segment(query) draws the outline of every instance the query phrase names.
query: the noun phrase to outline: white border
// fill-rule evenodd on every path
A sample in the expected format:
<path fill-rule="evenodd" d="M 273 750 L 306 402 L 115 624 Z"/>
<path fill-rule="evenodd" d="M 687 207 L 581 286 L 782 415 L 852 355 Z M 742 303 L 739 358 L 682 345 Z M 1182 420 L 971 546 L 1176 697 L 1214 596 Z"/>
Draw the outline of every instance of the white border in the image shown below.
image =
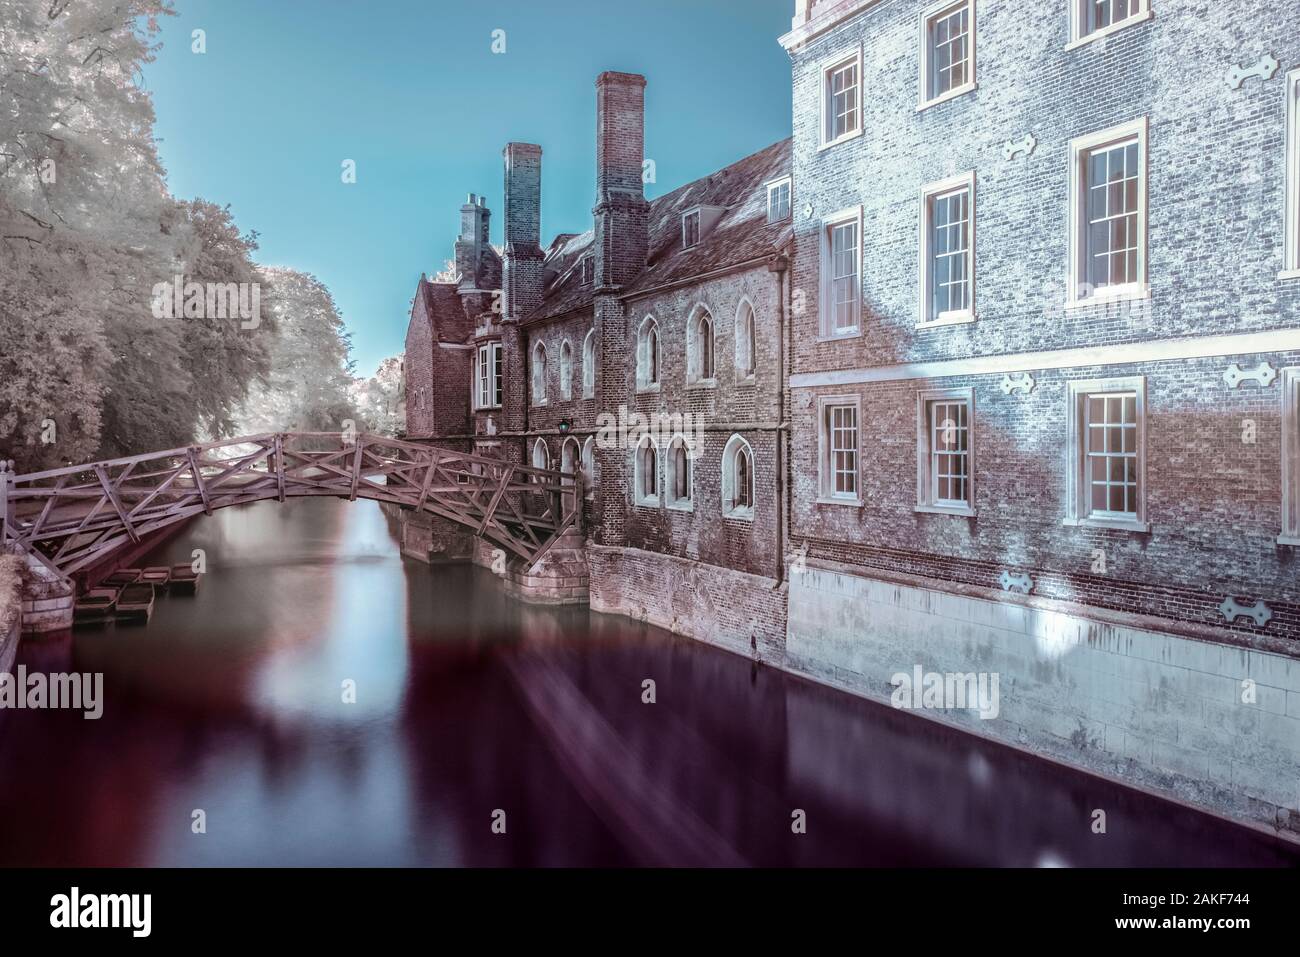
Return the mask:
<path fill-rule="evenodd" d="M 1150 532 L 1146 511 L 1147 476 L 1146 471 L 1146 378 L 1142 375 L 1090 380 L 1073 380 L 1068 383 L 1066 471 L 1066 516 L 1063 525 L 1141 532 Z M 1116 392 L 1134 392 L 1136 396 L 1136 439 L 1138 488 L 1136 518 L 1132 520 L 1106 517 L 1092 517 L 1084 497 L 1086 461 L 1082 421 L 1082 408 L 1087 396 Z"/>
<path fill-rule="evenodd" d="M 919 15 L 920 33 L 920 70 L 917 112 L 968 93 L 977 88 L 976 67 L 976 5 L 974 0 L 939 0 L 923 10 Z M 931 45 L 930 22 L 943 15 L 951 13 L 963 6 L 968 7 L 969 39 L 968 75 L 964 83 L 934 97 L 929 97 L 930 61 Z"/>
<path fill-rule="evenodd" d="M 861 409 L 861 397 L 859 393 L 828 396 L 819 396 L 817 404 L 818 426 L 818 495 L 815 501 L 819 504 L 859 507 L 864 504 L 863 491 L 863 440 L 864 432 Z M 857 460 L 856 493 L 852 496 L 834 493 L 831 484 L 829 424 L 826 417 L 830 407 L 850 406 L 854 408 L 857 433 Z"/>
<path fill-rule="evenodd" d="M 919 298 L 916 328 L 923 329 L 972 322 L 976 319 L 975 297 L 976 283 L 976 178 L 974 170 L 960 175 L 922 187 L 920 195 L 919 225 Z M 968 221 L 968 248 L 966 253 L 970 304 L 967 310 L 945 312 L 932 318 L 928 315 L 932 297 L 930 259 L 932 252 L 930 240 L 931 234 L 931 200 L 935 197 L 958 191 L 964 188 L 969 192 Z"/>
<path fill-rule="evenodd" d="M 948 389 L 931 389 L 919 390 L 917 394 L 917 499 L 915 511 L 928 513 L 956 515 L 973 518 L 977 516 L 975 479 L 976 464 L 975 396 L 972 386 Z M 967 405 L 967 453 L 968 469 L 967 480 L 968 498 L 965 506 L 935 504 L 930 471 L 930 425 L 927 411 L 928 403 L 955 399 L 965 401 Z"/>

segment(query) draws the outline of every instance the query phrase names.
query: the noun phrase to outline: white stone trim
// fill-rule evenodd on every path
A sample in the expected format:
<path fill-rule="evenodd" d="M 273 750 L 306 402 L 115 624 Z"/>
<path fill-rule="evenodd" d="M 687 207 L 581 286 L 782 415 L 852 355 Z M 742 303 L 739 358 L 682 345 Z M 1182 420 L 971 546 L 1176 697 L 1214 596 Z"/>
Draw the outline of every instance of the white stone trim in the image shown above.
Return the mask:
<path fill-rule="evenodd" d="M 1279 278 L 1288 279 L 1300 278 L 1300 67 L 1287 73 L 1285 90 L 1286 104 L 1286 130 L 1284 250 L 1284 266 Z"/>
<path fill-rule="evenodd" d="M 920 193 L 919 222 L 919 300 L 916 326 L 920 329 L 972 322 L 976 319 L 976 178 L 974 170 L 922 187 Z M 931 239 L 931 202 L 935 197 L 963 190 L 968 191 L 968 212 L 966 264 L 968 279 L 969 309 L 945 312 L 935 316 L 930 316 L 930 304 L 932 300 Z"/>
<path fill-rule="evenodd" d="M 914 379 L 931 379 L 963 375 L 985 375 L 1091 366 L 1123 365 L 1237 355 L 1269 354 L 1300 350 L 1300 328 L 1184 338 L 1003 355 L 981 356 L 823 372 L 794 374 L 790 378 L 790 387 L 796 389 L 842 386 Z"/>
<path fill-rule="evenodd" d="M 863 336 L 863 265 L 864 259 L 863 206 L 859 204 L 835 212 L 823 217 L 820 228 L 819 249 L 819 323 L 818 336 L 820 341 L 832 341 Z M 832 257 L 831 236 L 832 228 L 850 221 L 856 222 L 857 231 L 857 321 L 851 330 L 836 333 L 833 329 L 834 319 L 832 307 Z"/>
<path fill-rule="evenodd" d="M 919 72 L 918 112 L 968 93 L 977 88 L 976 65 L 977 54 L 976 7 L 975 0 L 938 0 L 922 10 L 919 15 L 920 44 L 919 51 Z M 962 84 L 934 97 L 929 96 L 931 41 L 930 22 L 942 15 L 951 13 L 964 6 L 968 9 L 968 22 L 969 26 L 968 41 L 969 51 L 967 80 Z"/>
<path fill-rule="evenodd" d="M 1127 18 L 1087 34 L 1082 33 L 1084 22 L 1084 6 L 1091 0 L 1069 0 L 1070 39 L 1064 50 L 1071 50 L 1103 38 L 1129 27 L 1151 20 L 1153 16 L 1149 0 L 1139 0 L 1139 9 Z"/>
<path fill-rule="evenodd" d="M 975 400 L 973 387 L 946 389 L 925 389 L 917 392 L 917 492 L 916 511 L 974 517 L 978 514 L 975 505 L 976 453 Z M 959 400 L 967 403 L 967 498 L 965 507 L 936 503 L 930 467 L 931 458 L 931 436 L 928 406 L 932 401 Z"/>
<path fill-rule="evenodd" d="M 1066 300 L 1067 308 L 1148 297 L 1148 242 L 1149 126 L 1148 118 L 1144 116 L 1128 123 L 1072 139 L 1069 146 L 1068 262 Z M 1099 148 L 1133 138 L 1137 138 L 1139 153 L 1139 173 L 1137 223 L 1139 240 L 1137 250 L 1137 282 L 1082 295 L 1082 289 L 1086 282 L 1086 271 L 1081 268 L 1087 251 L 1086 239 L 1087 217 L 1084 211 L 1086 192 L 1084 185 L 1087 157 Z"/>
<path fill-rule="evenodd" d="M 746 385 L 754 383 L 756 379 L 758 360 L 758 329 L 758 313 L 748 295 L 742 295 L 737 305 L 733 327 L 735 380 L 737 384 Z M 754 359 L 754 368 L 746 373 L 743 367 L 746 351 L 752 352 Z M 749 308 L 752 319 L 751 328 L 746 331 L 742 318 L 746 307 Z M 715 357 L 715 374 L 716 372 L 716 355 Z"/>
<path fill-rule="evenodd" d="M 865 85 L 863 47 L 861 43 L 856 43 L 851 49 L 845 50 L 836 55 L 822 60 L 817 67 L 819 118 L 818 150 L 825 150 L 863 135 L 865 114 L 864 101 L 864 91 Z M 830 140 L 827 139 L 828 75 L 833 71 L 845 65 L 851 60 L 855 61 L 857 70 L 856 121 L 855 129 Z"/>
<path fill-rule="evenodd" d="M 864 433 L 861 408 L 861 396 L 858 392 L 831 396 L 819 396 L 817 403 L 818 425 L 818 496 L 816 500 L 818 504 L 836 505 L 857 507 L 863 505 L 863 472 L 862 465 Z M 836 494 L 833 489 L 829 427 L 827 417 L 830 407 L 848 406 L 854 408 L 857 437 L 855 495 Z"/>
<path fill-rule="evenodd" d="M 1144 375 L 1088 380 L 1072 380 L 1067 385 L 1066 512 L 1065 525 L 1145 532 L 1151 530 L 1146 515 L 1146 382 Z M 1136 393 L 1136 462 L 1137 488 L 1136 517 L 1132 519 L 1093 515 L 1085 498 L 1086 478 L 1086 440 L 1083 433 L 1082 410 L 1089 396 L 1130 391 Z"/>
<path fill-rule="evenodd" d="M 1281 447 L 1282 467 L 1282 525 L 1278 543 L 1300 547 L 1300 366 L 1281 370 L 1281 415 L 1282 439 Z"/>

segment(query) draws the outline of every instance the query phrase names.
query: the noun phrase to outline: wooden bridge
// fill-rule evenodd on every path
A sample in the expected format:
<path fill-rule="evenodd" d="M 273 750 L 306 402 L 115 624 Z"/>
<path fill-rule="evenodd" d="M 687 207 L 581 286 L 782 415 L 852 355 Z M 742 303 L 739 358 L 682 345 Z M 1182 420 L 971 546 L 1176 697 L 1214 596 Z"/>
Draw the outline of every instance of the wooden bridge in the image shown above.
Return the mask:
<path fill-rule="evenodd" d="M 581 522 L 582 475 L 532 468 L 440 448 L 366 434 L 292 432 L 257 435 L 22 475 L 0 468 L 0 546 L 18 544 L 66 579 L 102 560 L 111 553 L 169 525 L 225 507 L 263 500 L 313 496 L 373 499 L 427 512 L 460 524 L 532 567 L 566 531 Z"/>

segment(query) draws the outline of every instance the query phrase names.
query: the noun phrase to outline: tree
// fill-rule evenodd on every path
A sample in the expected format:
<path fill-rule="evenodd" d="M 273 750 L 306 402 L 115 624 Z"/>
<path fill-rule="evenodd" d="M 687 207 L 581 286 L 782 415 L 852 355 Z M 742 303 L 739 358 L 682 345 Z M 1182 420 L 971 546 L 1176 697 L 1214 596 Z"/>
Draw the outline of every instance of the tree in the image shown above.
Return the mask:
<path fill-rule="evenodd" d="M 353 391 L 353 398 L 366 430 L 375 434 L 396 437 L 405 434 L 405 418 L 403 356 L 398 355 L 382 360 L 374 376 L 367 379 L 356 379 Z"/>
<path fill-rule="evenodd" d="M 274 332 L 269 341 L 270 370 L 264 383 L 253 386 L 238 418 L 240 432 L 251 434 L 275 431 L 341 431 L 350 419 L 360 431 L 358 410 L 352 396 L 353 374 L 350 339 L 329 290 L 310 274 L 275 266 L 262 269 L 270 284 L 266 301 Z"/>

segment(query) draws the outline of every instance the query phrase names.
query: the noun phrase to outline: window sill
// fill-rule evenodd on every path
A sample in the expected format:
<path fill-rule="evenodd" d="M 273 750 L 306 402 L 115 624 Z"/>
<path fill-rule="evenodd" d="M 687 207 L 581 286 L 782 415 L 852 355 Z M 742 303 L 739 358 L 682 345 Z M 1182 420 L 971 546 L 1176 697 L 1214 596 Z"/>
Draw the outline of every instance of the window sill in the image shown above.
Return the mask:
<path fill-rule="evenodd" d="M 1300 280 L 1300 268 L 1296 268 L 1294 269 L 1285 269 L 1279 272 L 1277 279 L 1281 281 L 1287 281 Z"/>
<path fill-rule="evenodd" d="M 700 379 L 687 384 L 687 389 L 712 390 L 716 389 L 717 385 L 716 379 Z"/>
<path fill-rule="evenodd" d="M 938 318 L 917 323 L 916 328 L 922 330 L 962 324 L 974 323 L 976 319 L 974 312 L 952 312 L 941 314 Z"/>
<path fill-rule="evenodd" d="M 929 108 L 951 100 L 973 91 L 977 88 L 977 82 L 973 81 L 957 87 L 931 99 L 919 103 L 917 107 L 917 112 L 921 112 Z"/>
<path fill-rule="evenodd" d="M 960 517 L 977 518 L 977 510 L 967 506 L 956 506 L 924 505 L 918 504 L 913 510 L 918 513 L 951 515 Z"/>
<path fill-rule="evenodd" d="M 1291 535 L 1287 534 L 1283 534 L 1278 537 L 1277 542 L 1279 545 L 1300 547 L 1300 534 Z"/>
<path fill-rule="evenodd" d="M 655 382 L 654 384 L 638 385 L 636 389 L 636 394 L 653 394 L 661 392 L 661 384 Z"/>
<path fill-rule="evenodd" d="M 657 497 L 655 498 L 641 498 L 636 500 L 634 504 L 637 508 L 658 509 L 660 503 Z"/>
<path fill-rule="evenodd" d="M 830 149 L 843 143 L 848 142 L 863 135 L 863 130 L 860 128 L 850 133 L 844 134 L 833 140 L 821 143 L 818 148 L 818 152 Z"/>
<path fill-rule="evenodd" d="M 858 327 L 854 327 L 853 329 L 830 334 L 822 333 L 818 335 L 818 342 L 831 342 L 852 339 L 861 337 L 863 331 Z"/>
<path fill-rule="evenodd" d="M 533 399 L 532 402 L 533 406 L 538 407 L 544 406 L 548 404 L 548 400 L 544 398 L 540 399 Z"/>
<path fill-rule="evenodd" d="M 1072 50 L 1109 36 L 1123 29 L 1151 20 L 1154 12 L 1149 8 L 1143 12 L 1129 17 L 1124 20 L 1095 31 L 1085 36 L 1074 39 L 1065 46 L 1066 51 Z"/>
<path fill-rule="evenodd" d="M 756 377 L 753 375 L 749 375 L 738 379 L 735 384 L 737 388 L 752 387 L 756 386 Z"/>
<path fill-rule="evenodd" d="M 864 501 L 859 497 L 853 497 L 855 498 L 827 496 L 823 495 L 815 499 L 815 504 L 822 505 L 861 507 Z"/>
<path fill-rule="evenodd" d="M 1150 300 L 1150 287 L 1125 286 L 1116 288 L 1113 292 L 1099 291 L 1087 297 L 1068 299 L 1065 304 L 1065 309 L 1073 310 L 1104 306 L 1120 303 L 1146 300 Z"/>
<path fill-rule="evenodd" d="M 1075 518 L 1067 518 L 1062 523 L 1068 527 L 1083 527 L 1145 533 L 1150 532 L 1150 524 L 1144 521 L 1119 519 L 1112 519 L 1087 517 L 1081 519 Z"/>
<path fill-rule="evenodd" d="M 729 510 L 724 509 L 723 514 L 723 518 L 737 521 L 752 522 L 754 519 L 754 513 L 752 507 L 742 507 Z"/>
<path fill-rule="evenodd" d="M 670 510 L 693 514 L 694 510 L 693 501 L 689 500 L 684 502 L 668 502 L 666 507 Z"/>
<path fill-rule="evenodd" d="M 591 400 L 595 398 L 594 392 L 589 393 L 584 393 L 581 398 L 584 400 Z"/>

